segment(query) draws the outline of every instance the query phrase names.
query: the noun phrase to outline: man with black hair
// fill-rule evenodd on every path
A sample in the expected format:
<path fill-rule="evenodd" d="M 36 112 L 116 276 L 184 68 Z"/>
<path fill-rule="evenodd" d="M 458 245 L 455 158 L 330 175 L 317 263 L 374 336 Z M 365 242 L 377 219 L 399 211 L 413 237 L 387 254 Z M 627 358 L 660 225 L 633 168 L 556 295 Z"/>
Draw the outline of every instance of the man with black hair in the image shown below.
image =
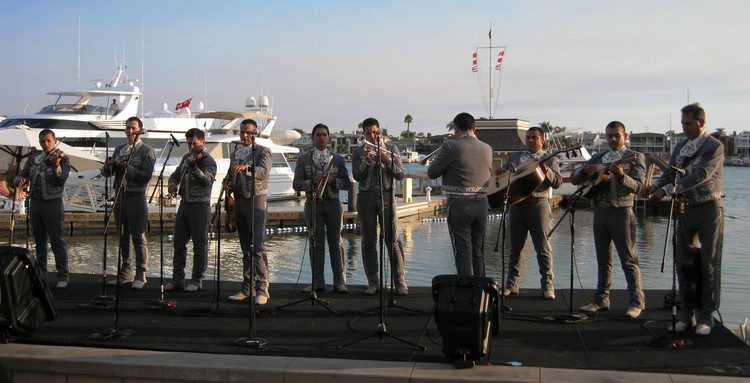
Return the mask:
<path fill-rule="evenodd" d="M 45 128 L 39 134 L 39 142 L 42 150 L 33 152 L 28 158 L 23 168 L 14 179 L 15 186 L 20 187 L 29 182 L 28 192 L 29 204 L 29 220 L 32 227 L 35 242 L 37 262 L 46 280 L 47 277 L 47 262 L 48 250 L 47 243 L 48 237 L 54 255 L 57 273 L 56 288 L 66 288 L 69 282 L 68 255 L 62 232 L 64 217 L 64 204 L 62 198 L 65 183 L 70 171 L 69 161 L 63 152 L 56 148 L 57 140 L 53 131 Z"/>
<path fill-rule="evenodd" d="M 183 289 L 188 292 L 200 291 L 207 266 L 207 250 L 211 192 L 217 169 L 216 160 L 205 150 L 205 133 L 197 128 L 191 128 L 185 135 L 189 151 L 182 159 L 179 165 L 169 178 L 168 182 L 170 195 L 178 195 L 182 198 L 175 218 L 174 237 L 173 280 L 165 286 L 165 290 Z M 192 278 L 189 284 L 185 286 L 185 268 L 187 252 L 187 243 L 192 237 L 194 254 Z"/>
<path fill-rule="evenodd" d="M 142 289 L 146 282 L 145 274 L 147 270 L 148 255 L 146 235 L 147 207 L 146 194 L 147 188 L 152 176 L 156 158 L 154 149 L 144 143 L 140 138 L 143 131 L 143 122 L 137 117 L 127 118 L 125 132 L 129 142 L 115 148 L 113 156 L 109 159 L 101 169 L 101 174 L 106 177 L 115 176 L 114 186 L 117 196 L 113 209 L 117 226 L 121 229 L 120 246 L 123 258 L 120 274 L 116 278 L 106 281 L 110 286 L 119 283 L 133 283 L 132 288 L 138 290 Z M 136 265 L 133 271 L 133 256 L 130 250 L 131 240 L 134 248 Z"/>
<path fill-rule="evenodd" d="M 450 237 L 454 253 L 457 274 L 485 276 L 483 252 L 485 228 L 487 220 L 488 208 L 487 191 L 492 171 L 492 147 L 476 138 L 475 131 L 475 120 L 469 113 L 460 113 L 453 120 L 455 139 L 443 143 L 439 152 L 429 167 L 427 173 L 430 178 L 442 177 L 442 186 L 447 198 L 448 214 L 447 218 Z"/>
<path fill-rule="evenodd" d="M 395 290 L 398 295 L 408 295 L 408 290 L 405 280 L 405 266 L 402 242 L 398 239 L 397 228 L 396 201 L 393 191 L 393 181 L 404 179 L 404 168 L 397 147 L 390 144 L 384 144 L 380 138 L 381 131 L 378 120 L 371 117 L 364 120 L 362 124 L 363 134 L 367 143 L 355 149 L 352 156 L 352 165 L 353 177 L 358 183 L 357 209 L 362 227 L 362 253 L 364 268 L 369 283 L 364 294 L 373 295 L 378 291 L 380 282 L 378 254 L 377 226 L 379 222 L 390 258 Z M 385 222 L 380 219 L 382 211 Z M 381 204 L 381 189 L 383 192 Z"/>
<path fill-rule="evenodd" d="M 242 290 L 228 298 L 233 301 L 240 301 L 253 297 L 258 305 L 266 304 L 270 296 L 269 291 L 269 278 L 267 254 L 264 249 L 266 219 L 268 179 L 272 164 L 272 154 L 269 148 L 256 144 L 256 138 L 259 134 L 256 121 L 250 119 L 246 119 L 241 122 L 239 135 L 241 143 L 234 151 L 231 156 L 229 173 L 228 192 L 234 195 L 234 214 L 243 257 L 243 281 Z"/>

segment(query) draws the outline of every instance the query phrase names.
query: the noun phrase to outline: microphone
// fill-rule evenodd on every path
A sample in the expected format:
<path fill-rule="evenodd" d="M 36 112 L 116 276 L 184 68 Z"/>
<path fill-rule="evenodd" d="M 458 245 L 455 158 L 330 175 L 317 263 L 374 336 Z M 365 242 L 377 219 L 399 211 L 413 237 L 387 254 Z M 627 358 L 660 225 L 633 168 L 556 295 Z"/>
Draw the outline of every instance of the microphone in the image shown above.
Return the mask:
<path fill-rule="evenodd" d="M 671 170 L 672 170 L 677 173 L 681 176 L 684 176 L 686 172 L 685 170 L 674 166 L 670 166 Z"/>
<path fill-rule="evenodd" d="M 143 129 L 141 129 L 137 131 L 133 132 L 133 135 L 137 136 L 147 133 L 145 130 L 146 129 L 141 128 Z"/>
<path fill-rule="evenodd" d="M 173 134 L 170 133 L 170 136 L 172 141 L 174 145 L 178 147 L 180 146 L 179 143 L 173 135 Z"/>

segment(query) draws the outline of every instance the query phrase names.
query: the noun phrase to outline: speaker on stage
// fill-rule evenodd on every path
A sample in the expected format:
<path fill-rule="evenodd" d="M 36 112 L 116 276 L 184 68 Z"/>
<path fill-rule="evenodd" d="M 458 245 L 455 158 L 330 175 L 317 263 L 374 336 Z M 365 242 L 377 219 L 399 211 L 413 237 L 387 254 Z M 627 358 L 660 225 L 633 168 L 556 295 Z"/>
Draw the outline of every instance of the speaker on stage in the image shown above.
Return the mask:
<path fill-rule="evenodd" d="M 44 277 L 38 267 L 35 257 L 26 248 L 7 246 L 0 246 L 0 337 L 7 342 L 14 340 L 16 336 L 21 335 L 28 336 L 34 331 L 46 320 L 52 320 L 56 318 L 57 314 L 53 298 Z"/>
<path fill-rule="evenodd" d="M 489 347 L 489 340 L 491 335 L 496 335 L 499 331 L 499 304 L 498 285 L 493 278 L 467 275 L 440 275 L 433 278 L 432 283 L 433 297 L 435 305 L 435 320 L 443 340 L 443 353 L 459 367 L 470 367 L 487 354 Z"/>

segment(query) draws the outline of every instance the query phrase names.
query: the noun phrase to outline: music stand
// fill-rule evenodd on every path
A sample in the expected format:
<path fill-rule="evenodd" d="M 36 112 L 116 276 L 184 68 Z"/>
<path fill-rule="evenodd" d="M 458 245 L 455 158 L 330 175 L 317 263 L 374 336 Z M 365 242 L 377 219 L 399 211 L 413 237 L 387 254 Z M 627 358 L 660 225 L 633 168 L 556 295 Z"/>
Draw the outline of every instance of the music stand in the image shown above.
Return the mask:
<path fill-rule="evenodd" d="M 256 148 L 255 141 L 255 137 L 252 137 L 252 146 L 251 157 L 252 165 L 251 177 L 252 192 L 250 200 L 251 211 L 250 224 L 250 256 L 251 260 L 250 265 L 251 285 L 250 283 L 251 293 L 249 299 L 249 312 L 248 337 L 239 338 L 234 340 L 233 344 L 240 346 L 252 348 L 258 350 L 263 350 L 268 343 L 265 339 L 255 337 L 256 324 L 255 321 L 255 298 L 252 293 L 256 291 L 255 286 L 257 282 L 255 276 L 255 206 L 256 196 L 255 173 L 255 152 Z"/>
<path fill-rule="evenodd" d="M 317 221 L 317 196 L 311 179 L 311 192 L 306 192 L 306 202 L 310 207 L 310 229 L 308 230 L 310 241 L 310 248 L 309 252 L 311 261 L 311 290 L 308 297 L 276 307 L 277 311 L 297 304 L 309 301 L 314 308 L 316 302 L 332 314 L 336 315 L 337 313 L 329 307 L 330 302 L 326 300 L 318 298 L 315 283 L 314 285 L 316 260 L 315 253 L 315 247 L 317 243 L 316 235 L 318 234 Z M 325 247 L 322 255 L 323 261 L 325 258 Z M 310 152 L 310 160 L 313 162 L 312 154 Z M 333 154 L 330 160 L 333 161 Z M 323 169 L 325 178 L 325 169 Z M 321 288 L 325 289 L 325 285 Z"/>
<path fill-rule="evenodd" d="M 391 333 L 387 329 L 385 321 L 385 317 L 388 305 L 385 303 L 384 282 L 383 274 L 384 272 L 384 255 L 385 251 L 384 246 L 384 239 L 386 226 L 385 224 L 384 193 L 383 185 L 384 181 L 381 157 L 380 137 L 378 134 L 376 157 L 377 155 L 377 163 L 379 178 L 380 216 L 378 217 L 384 230 L 380 230 L 379 243 L 379 277 L 379 321 L 377 326 L 373 333 L 338 346 L 336 350 L 340 350 L 346 347 L 355 344 L 373 337 L 379 337 L 382 342 L 386 337 L 390 337 L 401 342 L 412 346 L 422 351 L 426 351 L 426 347 L 409 341 Z M 392 233 L 392 241 L 395 242 L 397 233 Z M 391 194 L 391 207 L 393 204 L 393 197 Z M 386 229 L 391 232 L 392 225 Z M 394 163 L 392 157 L 391 165 Z"/>
<path fill-rule="evenodd" d="M 589 317 L 584 314 L 573 314 L 574 277 L 575 255 L 575 249 L 574 245 L 575 241 L 575 216 L 576 204 L 583 192 L 585 188 L 589 186 L 586 182 L 575 191 L 567 209 L 560 218 L 557 223 L 548 234 L 548 239 L 559 225 L 567 214 L 570 213 L 570 231 L 571 235 L 570 252 L 570 291 L 569 312 L 566 316 L 565 314 L 547 317 L 544 319 L 562 323 L 577 323 L 587 319 Z"/>

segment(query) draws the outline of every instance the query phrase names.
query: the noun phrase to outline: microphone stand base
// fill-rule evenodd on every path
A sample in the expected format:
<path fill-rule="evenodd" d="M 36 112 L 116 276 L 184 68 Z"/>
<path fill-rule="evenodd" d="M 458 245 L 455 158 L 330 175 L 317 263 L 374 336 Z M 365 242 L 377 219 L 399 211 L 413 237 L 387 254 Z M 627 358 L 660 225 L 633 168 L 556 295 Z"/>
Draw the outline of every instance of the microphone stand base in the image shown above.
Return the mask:
<path fill-rule="evenodd" d="M 233 344 L 238 346 L 247 347 L 258 350 L 263 350 L 268 343 L 269 342 L 265 340 L 260 338 L 252 338 L 247 337 L 243 338 L 234 339 Z"/>
<path fill-rule="evenodd" d="M 564 323 L 571 324 L 580 322 L 586 320 L 588 317 L 584 314 L 565 314 L 561 315 L 557 315 L 545 317 L 544 320 L 559 323 Z"/>

